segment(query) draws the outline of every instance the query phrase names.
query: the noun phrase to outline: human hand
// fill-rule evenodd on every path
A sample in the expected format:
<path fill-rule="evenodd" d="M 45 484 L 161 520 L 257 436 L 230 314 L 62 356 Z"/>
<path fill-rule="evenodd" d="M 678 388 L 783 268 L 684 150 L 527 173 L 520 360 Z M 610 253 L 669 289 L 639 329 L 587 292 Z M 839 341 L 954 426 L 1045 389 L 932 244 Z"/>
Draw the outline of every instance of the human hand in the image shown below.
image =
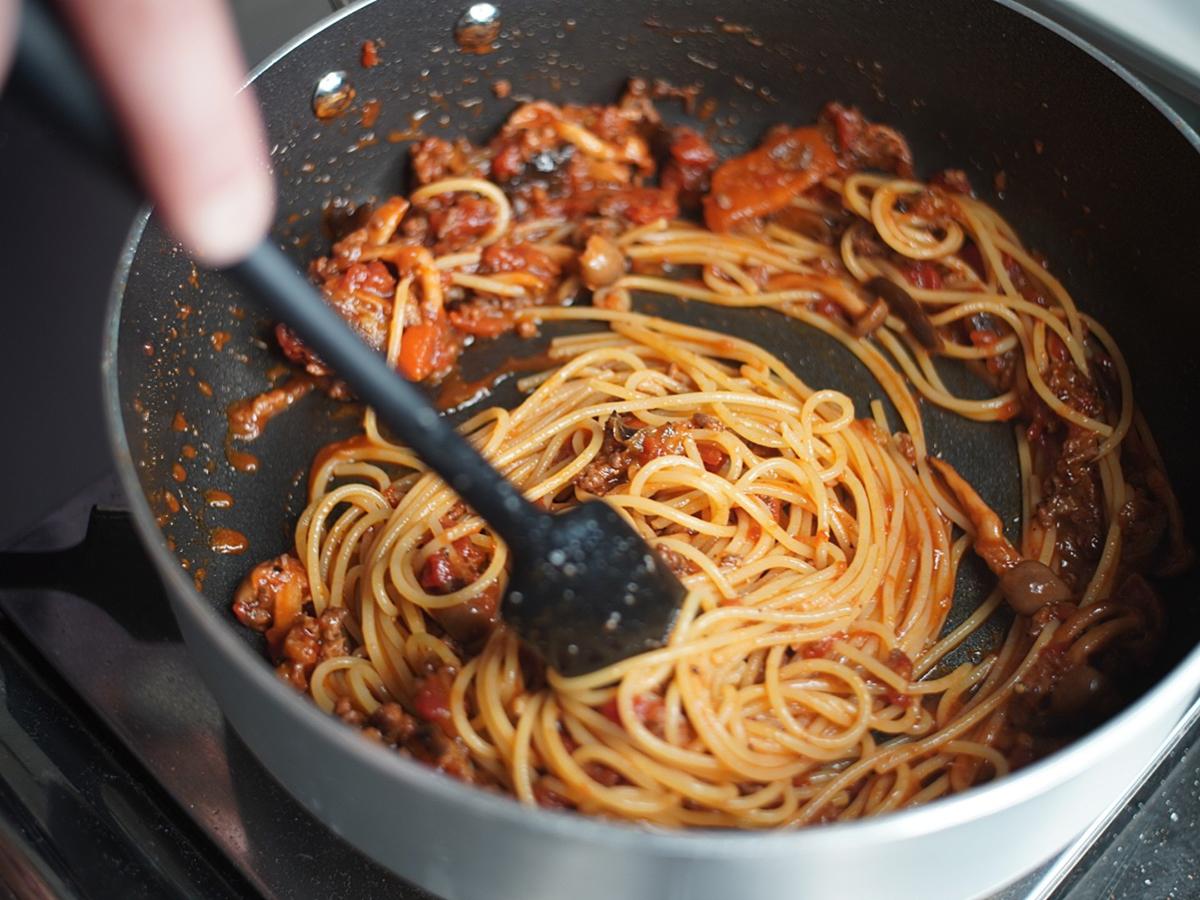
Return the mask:
<path fill-rule="evenodd" d="M 168 227 L 198 260 L 215 267 L 239 261 L 266 233 L 274 212 L 274 185 L 269 171 L 264 127 L 252 90 L 239 91 L 246 71 L 228 11 L 221 0 L 58 0 L 58 6 L 100 79 L 123 130 L 134 165 Z M 8 71 L 19 11 L 18 0 L 0 0 L 0 74 Z"/>

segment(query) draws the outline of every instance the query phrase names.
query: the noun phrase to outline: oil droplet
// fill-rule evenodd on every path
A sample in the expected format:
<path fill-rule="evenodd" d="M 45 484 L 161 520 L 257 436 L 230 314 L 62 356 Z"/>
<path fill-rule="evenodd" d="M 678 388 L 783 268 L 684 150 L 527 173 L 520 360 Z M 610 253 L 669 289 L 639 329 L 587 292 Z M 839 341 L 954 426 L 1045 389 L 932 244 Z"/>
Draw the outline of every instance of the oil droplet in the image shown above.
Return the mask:
<path fill-rule="evenodd" d="M 226 528 L 218 528 L 213 530 L 210 541 L 210 547 L 216 553 L 232 555 L 242 555 L 248 547 L 248 540 L 244 534 L 235 530 Z"/>
<path fill-rule="evenodd" d="M 240 472 L 247 473 L 253 473 L 257 471 L 259 463 L 258 458 L 252 454 L 234 449 L 231 445 L 226 447 L 226 458 L 231 467 Z"/>
<path fill-rule="evenodd" d="M 204 498 L 207 505 L 215 509 L 230 509 L 234 504 L 234 498 L 227 492 L 214 489 L 211 489 L 204 492 Z"/>

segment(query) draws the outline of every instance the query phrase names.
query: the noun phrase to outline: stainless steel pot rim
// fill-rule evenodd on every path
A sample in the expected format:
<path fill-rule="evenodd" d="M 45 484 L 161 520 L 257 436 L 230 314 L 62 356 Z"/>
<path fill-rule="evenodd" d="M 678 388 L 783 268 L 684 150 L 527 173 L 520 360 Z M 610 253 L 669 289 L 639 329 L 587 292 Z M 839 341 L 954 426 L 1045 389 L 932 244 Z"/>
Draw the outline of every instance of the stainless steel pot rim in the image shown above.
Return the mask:
<path fill-rule="evenodd" d="M 138 214 L 122 250 L 109 295 L 101 367 L 106 422 L 111 451 L 140 536 L 166 586 L 200 630 L 220 648 L 237 673 L 358 764 L 402 783 L 470 816 L 492 821 L 497 828 L 508 826 L 529 829 L 549 837 L 565 836 L 618 851 L 636 849 L 667 857 L 741 860 L 784 856 L 800 849 L 817 853 L 846 846 L 845 841 L 896 842 L 938 832 L 1011 808 L 1047 791 L 1116 752 L 1165 710 L 1193 699 L 1200 684 L 1200 645 L 1193 649 L 1161 682 L 1112 720 L 1058 752 L 1011 775 L 920 807 L 899 811 L 876 818 L 783 831 L 670 831 L 524 806 L 513 799 L 465 785 L 426 766 L 369 743 L 282 682 L 204 598 L 170 552 L 137 477 L 122 420 L 116 360 L 121 304 L 136 252 L 152 210 L 147 206 Z M 992 1 L 1028 18 L 1087 53 L 1139 93 L 1200 153 L 1200 136 L 1132 74 L 1102 52 L 1043 17 L 1008 0 Z M 248 84 L 321 31 L 377 0 L 359 0 L 296 36 L 252 71 Z"/>

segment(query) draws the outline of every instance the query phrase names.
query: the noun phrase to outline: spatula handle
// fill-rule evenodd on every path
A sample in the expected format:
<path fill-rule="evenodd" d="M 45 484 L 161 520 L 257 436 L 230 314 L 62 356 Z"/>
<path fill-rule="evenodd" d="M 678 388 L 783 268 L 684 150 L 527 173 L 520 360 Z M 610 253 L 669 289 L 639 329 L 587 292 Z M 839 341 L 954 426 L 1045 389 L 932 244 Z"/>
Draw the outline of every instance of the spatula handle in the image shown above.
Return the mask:
<path fill-rule="evenodd" d="M 265 239 L 242 261 L 225 270 L 260 300 L 270 313 L 284 321 L 368 403 L 391 432 L 411 446 L 430 468 L 440 475 L 509 543 L 517 543 L 533 529 L 546 527 L 547 516 L 536 509 L 434 410 L 426 398 L 411 384 L 391 369 L 382 357 L 368 349 L 343 320 L 326 305 L 320 295 L 276 245 Z M 133 189 L 137 184 L 108 109 L 55 16 L 38 0 L 23 3 L 13 84 L 35 109 Z"/>
<path fill-rule="evenodd" d="M 469 443 L 440 416 L 420 391 L 390 368 L 381 355 L 370 351 L 318 294 L 280 249 L 264 240 L 244 260 L 227 270 L 262 300 L 273 314 L 287 323 L 371 407 L 391 432 L 404 441 L 509 543 L 518 543 L 530 529 L 542 526 L 547 517 L 526 501 L 513 484 L 498 473 Z"/>

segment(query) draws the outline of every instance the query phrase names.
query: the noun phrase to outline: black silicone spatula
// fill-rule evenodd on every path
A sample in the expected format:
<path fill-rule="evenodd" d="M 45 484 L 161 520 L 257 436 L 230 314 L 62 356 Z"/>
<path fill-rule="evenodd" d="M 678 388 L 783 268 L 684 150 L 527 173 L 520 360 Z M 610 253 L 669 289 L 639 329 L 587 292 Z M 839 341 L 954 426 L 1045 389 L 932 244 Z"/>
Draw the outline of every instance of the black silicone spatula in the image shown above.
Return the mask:
<path fill-rule="evenodd" d="M 367 348 L 276 246 L 264 240 L 241 262 L 227 269 L 273 315 L 288 323 L 372 408 L 393 433 L 415 450 L 508 544 L 513 560 L 508 592 L 502 604 L 502 619 L 553 667 L 567 675 L 587 673 L 664 644 L 686 591 L 635 531 L 612 508 L 597 500 L 553 517 L 535 508 L 439 415 L 417 389 L 389 368 L 383 358 Z M 19 91 L 34 100 L 34 107 L 132 184 L 119 140 L 106 107 L 54 17 L 37 2 L 24 3 L 14 76 Z"/>

